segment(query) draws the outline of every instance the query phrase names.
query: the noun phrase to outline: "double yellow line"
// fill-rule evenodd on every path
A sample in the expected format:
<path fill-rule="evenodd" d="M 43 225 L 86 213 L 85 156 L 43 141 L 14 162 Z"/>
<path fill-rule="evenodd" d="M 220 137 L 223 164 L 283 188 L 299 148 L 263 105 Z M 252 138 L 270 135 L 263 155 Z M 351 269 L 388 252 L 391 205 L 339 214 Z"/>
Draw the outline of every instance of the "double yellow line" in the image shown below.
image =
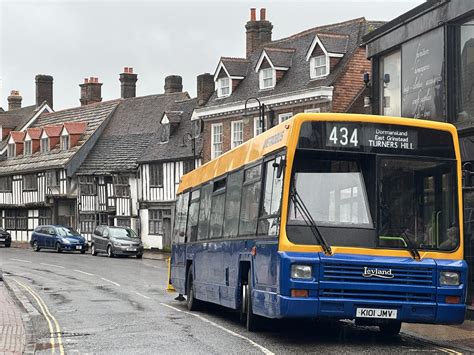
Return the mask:
<path fill-rule="evenodd" d="M 64 355 L 64 349 L 62 341 L 61 330 L 58 322 L 54 316 L 50 312 L 46 304 L 42 298 L 32 289 L 28 286 L 20 282 L 15 279 L 13 279 L 17 284 L 23 288 L 35 299 L 39 306 L 43 315 L 47 321 L 50 333 L 50 337 L 51 349 L 52 354 L 55 354 L 55 350 L 56 346 L 55 341 L 55 337 L 57 340 L 57 344 L 61 355 Z M 54 322 L 55 330 L 53 324 Z"/>

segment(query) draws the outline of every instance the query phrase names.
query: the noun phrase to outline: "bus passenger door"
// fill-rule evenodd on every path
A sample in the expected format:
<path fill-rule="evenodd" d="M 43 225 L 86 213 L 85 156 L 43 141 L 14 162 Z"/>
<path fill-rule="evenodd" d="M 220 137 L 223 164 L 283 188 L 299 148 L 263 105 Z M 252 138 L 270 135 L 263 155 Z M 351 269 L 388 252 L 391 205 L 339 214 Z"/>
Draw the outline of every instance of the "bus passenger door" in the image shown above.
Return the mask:
<path fill-rule="evenodd" d="M 189 192 L 178 196 L 176 204 L 175 223 L 172 238 L 172 249 L 170 266 L 171 270 L 171 282 L 178 292 L 185 295 L 186 273 L 186 249 L 185 238 L 187 215 L 188 210 Z"/>

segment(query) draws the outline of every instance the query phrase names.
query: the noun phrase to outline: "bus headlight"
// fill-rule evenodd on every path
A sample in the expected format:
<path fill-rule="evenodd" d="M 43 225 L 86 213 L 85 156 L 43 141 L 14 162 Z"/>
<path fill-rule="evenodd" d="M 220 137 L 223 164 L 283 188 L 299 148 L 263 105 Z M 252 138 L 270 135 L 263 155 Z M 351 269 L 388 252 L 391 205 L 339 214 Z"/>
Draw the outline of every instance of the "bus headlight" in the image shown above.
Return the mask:
<path fill-rule="evenodd" d="M 309 265 L 304 265 L 295 264 L 291 265 L 291 278 L 304 279 L 312 279 L 312 267 Z"/>
<path fill-rule="evenodd" d="M 460 283 L 460 275 L 458 272 L 446 271 L 441 271 L 440 273 L 440 277 L 439 281 L 441 286 L 458 286 Z"/>

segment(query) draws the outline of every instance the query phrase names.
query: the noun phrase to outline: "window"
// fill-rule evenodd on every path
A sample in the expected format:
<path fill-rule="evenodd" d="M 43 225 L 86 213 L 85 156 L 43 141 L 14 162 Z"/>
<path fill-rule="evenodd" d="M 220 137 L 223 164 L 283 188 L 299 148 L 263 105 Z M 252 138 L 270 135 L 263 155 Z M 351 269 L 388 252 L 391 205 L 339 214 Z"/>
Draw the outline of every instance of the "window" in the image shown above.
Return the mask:
<path fill-rule="evenodd" d="M 130 228 L 131 226 L 131 219 L 129 218 L 117 218 L 116 223 L 118 227 L 126 227 Z"/>
<path fill-rule="evenodd" d="M 24 155 L 27 156 L 32 155 L 32 143 L 30 139 L 29 141 L 25 141 L 24 144 Z"/>
<path fill-rule="evenodd" d="M 209 238 L 220 238 L 222 235 L 222 229 L 224 214 L 225 193 L 226 185 L 226 179 L 220 179 L 222 180 L 215 181 L 213 185 L 213 190 L 211 210 L 210 221 L 210 233 Z"/>
<path fill-rule="evenodd" d="M 163 233 L 163 215 L 162 210 L 158 210 L 150 209 L 149 212 L 149 234 L 154 235 L 162 235 Z"/>
<path fill-rule="evenodd" d="M 16 229 L 19 230 L 27 230 L 28 228 L 28 210 L 24 209 L 20 209 L 16 211 Z"/>
<path fill-rule="evenodd" d="M 329 73 L 329 61 L 327 56 L 325 55 L 321 55 L 323 56 L 319 56 L 311 58 L 310 66 L 311 71 L 311 75 L 310 76 L 312 79 L 324 77 L 328 75 Z"/>
<path fill-rule="evenodd" d="M 51 209 L 47 208 L 40 208 L 39 211 L 39 224 L 42 225 L 52 224 L 52 213 Z"/>
<path fill-rule="evenodd" d="M 33 191 L 38 189 L 38 182 L 37 175 L 35 174 L 30 174 L 28 175 L 24 175 L 23 178 L 23 191 Z"/>
<path fill-rule="evenodd" d="M 41 138 L 40 145 L 41 153 L 44 153 L 49 151 L 49 138 L 47 137 L 43 137 L 45 138 Z"/>
<path fill-rule="evenodd" d="M 393 116 L 401 116 L 401 64 L 400 51 L 395 52 L 380 58 L 380 78 L 381 98 L 380 102 L 381 108 L 380 112 L 384 115 Z"/>
<path fill-rule="evenodd" d="M 257 165 L 246 170 L 244 174 L 244 184 L 242 190 L 242 198 L 240 216 L 239 235 L 256 235 L 257 221 L 259 209 L 261 182 L 261 165 Z"/>
<path fill-rule="evenodd" d="M 80 218 L 80 224 L 81 232 L 84 233 L 93 233 L 96 226 L 95 214 L 81 214 L 79 218 Z"/>
<path fill-rule="evenodd" d="M 160 164 L 150 164 L 150 186 L 153 187 L 163 187 L 163 164 L 159 163 Z"/>
<path fill-rule="evenodd" d="M 321 111 L 321 109 L 319 108 L 312 108 L 308 109 L 306 109 L 305 108 L 304 113 L 320 113 Z"/>
<path fill-rule="evenodd" d="M 81 176 L 79 177 L 80 191 L 81 195 L 96 195 L 96 187 L 95 180 L 94 176 Z"/>
<path fill-rule="evenodd" d="M 16 144 L 14 143 L 9 143 L 8 146 L 7 154 L 8 158 L 12 158 L 16 156 Z"/>
<path fill-rule="evenodd" d="M 60 184 L 60 170 L 50 170 L 46 172 L 47 183 L 48 187 L 52 187 L 59 186 Z"/>
<path fill-rule="evenodd" d="M 266 68 L 261 70 L 259 75 L 260 77 L 260 89 L 264 89 L 273 88 L 275 85 L 275 80 L 274 75 L 275 77 L 275 72 L 273 68 Z"/>
<path fill-rule="evenodd" d="M 8 176 L 4 176 L 6 177 L 0 177 L 0 192 L 12 192 L 12 177 Z"/>
<path fill-rule="evenodd" d="M 188 160 L 183 162 L 183 174 L 186 174 L 193 170 L 194 170 L 194 161 L 190 160 Z"/>
<path fill-rule="evenodd" d="M 175 224 L 173 234 L 173 238 L 175 243 L 181 243 L 185 242 L 185 237 L 188 209 L 189 193 L 185 193 L 177 196 L 176 209 Z"/>
<path fill-rule="evenodd" d="M 241 199 L 242 190 L 243 174 L 243 170 L 236 172 L 229 175 L 227 184 L 227 188 L 225 204 L 224 234 L 223 232 L 224 237 L 234 237 L 238 235 L 239 219 Z"/>
<path fill-rule="evenodd" d="M 198 236 L 198 240 L 203 240 L 208 239 L 209 235 L 209 225 L 211 209 L 211 201 L 213 189 L 213 184 L 207 184 L 201 188 L 201 199 L 199 215 Z"/>
<path fill-rule="evenodd" d="M 118 176 L 114 176 L 114 182 L 115 196 L 118 197 L 130 197 L 130 188 L 128 178 L 128 176 L 120 176 L 116 175 Z"/>
<path fill-rule="evenodd" d="M 188 242 L 192 242 L 197 240 L 199 210 L 200 194 L 200 190 L 196 190 L 191 193 L 191 201 L 189 209 L 187 227 L 187 234 L 186 232 Z"/>
<path fill-rule="evenodd" d="M 64 135 L 62 136 L 61 137 L 61 150 L 68 150 L 70 147 L 70 137 L 68 135 Z"/>
<path fill-rule="evenodd" d="M 218 123 L 216 124 L 212 124 L 211 127 L 211 159 L 213 159 L 221 155 L 223 150 L 223 127 L 222 123 Z"/>
<path fill-rule="evenodd" d="M 282 157 L 278 157 L 265 163 L 265 175 L 263 199 L 258 227 L 258 234 L 273 235 L 277 235 L 280 219 L 280 209 L 282 193 L 283 179 L 283 174 L 278 178 L 278 173 L 279 165 L 282 164 Z"/>
<path fill-rule="evenodd" d="M 7 210 L 9 209 L 5 210 L 5 227 L 6 229 L 15 230 L 16 228 L 16 215 L 15 210 Z"/>
<path fill-rule="evenodd" d="M 282 123 L 282 122 L 287 120 L 291 118 L 293 115 L 292 111 L 287 113 L 279 114 L 278 117 L 278 123 Z"/>
<path fill-rule="evenodd" d="M 230 86 L 231 80 L 227 77 L 223 78 L 218 79 L 218 88 L 219 86 L 218 93 L 218 97 L 225 97 L 230 95 Z"/>
<path fill-rule="evenodd" d="M 235 121 L 231 122 L 231 138 L 232 136 L 231 144 L 231 148 L 233 148 L 238 146 L 243 143 L 243 121 Z"/>
<path fill-rule="evenodd" d="M 459 26 L 460 36 L 460 45 L 458 54 L 459 58 L 459 82 L 460 90 L 458 95 L 458 116 L 457 120 L 461 123 L 469 122 L 470 125 L 474 116 L 474 20 L 472 20 Z"/>
<path fill-rule="evenodd" d="M 262 119 L 261 121 L 260 117 L 255 117 L 254 120 L 254 137 L 262 133 L 263 132 Z"/>

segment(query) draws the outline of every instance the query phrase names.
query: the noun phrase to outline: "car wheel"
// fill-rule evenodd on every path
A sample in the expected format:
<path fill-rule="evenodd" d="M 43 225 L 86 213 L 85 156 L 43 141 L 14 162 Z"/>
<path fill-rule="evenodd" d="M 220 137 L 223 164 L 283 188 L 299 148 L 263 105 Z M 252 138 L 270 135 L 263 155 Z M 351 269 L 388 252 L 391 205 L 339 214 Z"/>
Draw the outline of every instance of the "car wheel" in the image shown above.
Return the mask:
<path fill-rule="evenodd" d="M 81 254 L 85 254 L 86 250 L 84 249 L 83 248 L 80 252 Z"/>
<path fill-rule="evenodd" d="M 107 254 L 109 258 L 113 258 L 114 256 L 114 254 L 112 250 L 112 246 L 110 244 L 107 249 Z"/>
<path fill-rule="evenodd" d="M 56 251 L 57 253 L 61 253 L 62 251 L 62 249 L 60 243 L 58 243 L 60 242 L 56 243 Z"/>
<path fill-rule="evenodd" d="M 7 244 L 5 244 L 6 249 L 7 248 L 11 247 L 11 244 L 9 243 Z"/>
<path fill-rule="evenodd" d="M 36 252 L 40 251 L 40 249 L 38 245 L 38 242 L 35 240 L 33 243 L 33 250 Z"/>
<path fill-rule="evenodd" d="M 92 256 L 96 256 L 97 254 L 97 250 L 96 252 L 95 246 L 93 243 L 91 246 L 91 254 Z"/>
<path fill-rule="evenodd" d="M 379 328 L 382 334 L 386 336 L 394 336 L 398 335 L 401 329 L 401 322 L 397 321 L 392 321 L 394 322 L 391 322 L 379 325 Z"/>
<path fill-rule="evenodd" d="M 259 316 L 254 314 L 253 312 L 252 297 L 252 285 L 251 270 L 250 268 L 248 275 L 248 292 L 247 296 L 246 315 L 246 327 L 249 332 L 254 332 L 258 330 L 259 328 L 259 320 L 260 322 Z"/>
<path fill-rule="evenodd" d="M 194 311 L 198 310 L 200 305 L 200 301 L 195 298 L 195 291 L 193 282 L 193 278 L 192 265 L 189 269 L 188 273 L 187 282 L 187 297 L 186 301 L 188 310 L 190 311 Z"/>
<path fill-rule="evenodd" d="M 138 259 L 142 259 L 143 255 L 144 254 L 137 254 L 136 257 Z"/>

